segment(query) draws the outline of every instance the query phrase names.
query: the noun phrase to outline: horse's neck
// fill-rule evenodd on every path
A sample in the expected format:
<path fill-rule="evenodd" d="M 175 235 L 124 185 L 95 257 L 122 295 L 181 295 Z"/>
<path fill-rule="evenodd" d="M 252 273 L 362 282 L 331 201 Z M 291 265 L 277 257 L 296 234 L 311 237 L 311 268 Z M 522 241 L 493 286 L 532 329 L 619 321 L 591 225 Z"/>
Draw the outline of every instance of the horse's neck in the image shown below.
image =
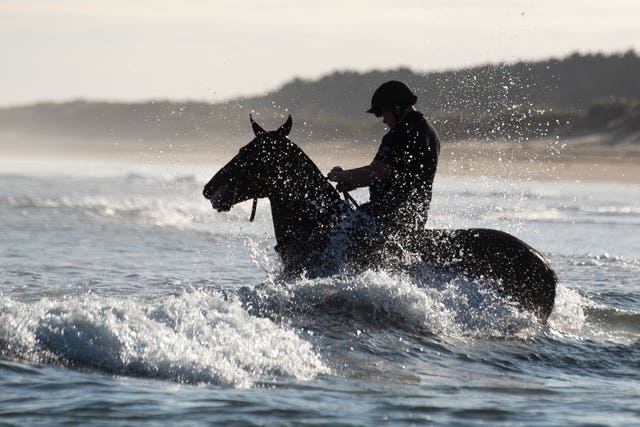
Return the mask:
<path fill-rule="evenodd" d="M 303 154 L 301 160 L 297 165 L 291 164 L 290 168 L 284 168 L 279 174 L 269 195 L 275 234 L 279 246 L 290 244 L 295 246 L 315 237 L 322 232 L 328 232 L 332 221 L 339 215 L 342 204 L 339 195 L 310 159 Z"/>

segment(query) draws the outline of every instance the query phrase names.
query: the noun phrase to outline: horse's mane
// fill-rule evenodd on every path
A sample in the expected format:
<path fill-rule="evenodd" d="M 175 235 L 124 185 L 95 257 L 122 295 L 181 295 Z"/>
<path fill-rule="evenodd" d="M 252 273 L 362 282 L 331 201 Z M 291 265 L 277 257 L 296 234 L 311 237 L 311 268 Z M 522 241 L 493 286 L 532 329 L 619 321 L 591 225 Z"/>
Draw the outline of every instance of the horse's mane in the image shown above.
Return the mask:
<path fill-rule="evenodd" d="M 322 193 L 331 199 L 338 200 L 339 196 L 329 181 L 322 173 L 315 163 L 297 144 L 285 137 L 278 140 L 276 146 L 278 151 L 274 153 L 276 162 L 276 167 L 280 167 L 282 172 L 290 175 L 284 179 L 286 182 L 295 183 L 301 183 L 306 189 L 307 194 L 318 194 Z"/>

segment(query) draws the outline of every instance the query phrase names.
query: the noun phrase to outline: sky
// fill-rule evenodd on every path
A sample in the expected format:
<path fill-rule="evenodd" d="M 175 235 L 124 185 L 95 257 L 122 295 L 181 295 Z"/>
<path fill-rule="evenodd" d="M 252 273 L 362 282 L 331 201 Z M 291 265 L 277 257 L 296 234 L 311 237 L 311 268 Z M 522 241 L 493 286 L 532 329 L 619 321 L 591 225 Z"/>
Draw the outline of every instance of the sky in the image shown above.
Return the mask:
<path fill-rule="evenodd" d="M 405 66 L 418 71 L 438 71 L 480 64 L 561 57 L 574 52 L 619 52 L 633 49 L 640 53 L 640 0 L 331 0 L 214 0 L 0 0 L 0 49 L 3 59 L 0 69 L 0 106 L 22 105 L 35 102 L 80 99 L 119 101 L 145 101 L 155 99 L 215 101 L 265 93 L 294 78 L 315 79 L 336 70 L 364 71 Z"/>

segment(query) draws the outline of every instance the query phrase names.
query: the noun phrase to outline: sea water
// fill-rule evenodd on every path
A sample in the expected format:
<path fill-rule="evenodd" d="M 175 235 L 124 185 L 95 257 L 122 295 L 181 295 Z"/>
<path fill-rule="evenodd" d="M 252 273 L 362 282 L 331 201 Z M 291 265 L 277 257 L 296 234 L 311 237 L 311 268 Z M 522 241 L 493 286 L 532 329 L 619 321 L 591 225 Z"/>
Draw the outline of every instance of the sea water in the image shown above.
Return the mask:
<path fill-rule="evenodd" d="M 367 271 L 357 275 L 341 274 L 331 278 L 284 280 L 280 277 L 268 201 L 260 201 L 256 221 L 249 223 L 250 204 L 241 204 L 227 213 L 215 213 L 200 191 L 217 166 L 117 162 L 2 159 L 0 167 L 0 425 L 301 425 L 640 425 L 640 185 L 437 176 L 430 225 L 439 228 L 489 227 L 508 231 L 536 247 L 548 257 L 559 277 L 555 308 L 547 324 L 541 324 L 475 282 L 417 265 L 404 271 Z M 354 194 L 360 201 L 367 198 L 366 190 Z"/>

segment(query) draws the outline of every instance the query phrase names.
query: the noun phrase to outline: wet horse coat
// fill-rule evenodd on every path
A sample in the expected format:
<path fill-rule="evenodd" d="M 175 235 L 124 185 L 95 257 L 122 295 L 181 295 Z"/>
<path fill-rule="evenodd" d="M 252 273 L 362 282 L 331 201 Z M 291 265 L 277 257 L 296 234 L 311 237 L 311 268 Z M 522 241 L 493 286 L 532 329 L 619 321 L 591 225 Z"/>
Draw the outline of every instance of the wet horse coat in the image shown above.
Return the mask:
<path fill-rule="evenodd" d="M 296 273 L 305 270 L 315 275 L 332 274 L 342 265 L 349 264 L 358 268 L 385 266 L 384 252 L 389 242 L 379 241 L 360 247 L 357 238 L 349 238 L 366 230 L 351 227 L 352 211 L 308 156 L 287 137 L 291 129 L 291 116 L 278 130 L 267 132 L 251 119 L 255 137 L 206 184 L 203 193 L 217 211 L 228 211 L 233 205 L 250 199 L 269 198 L 277 243 L 276 250 L 282 259 L 285 272 Z M 420 256 L 433 267 L 460 272 L 472 278 L 484 280 L 506 297 L 545 320 L 553 309 L 557 279 L 547 260 L 535 249 L 508 233 L 490 229 L 463 229 L 459 230 L 426 230 L 400 243 L 403 248 Z"/>

